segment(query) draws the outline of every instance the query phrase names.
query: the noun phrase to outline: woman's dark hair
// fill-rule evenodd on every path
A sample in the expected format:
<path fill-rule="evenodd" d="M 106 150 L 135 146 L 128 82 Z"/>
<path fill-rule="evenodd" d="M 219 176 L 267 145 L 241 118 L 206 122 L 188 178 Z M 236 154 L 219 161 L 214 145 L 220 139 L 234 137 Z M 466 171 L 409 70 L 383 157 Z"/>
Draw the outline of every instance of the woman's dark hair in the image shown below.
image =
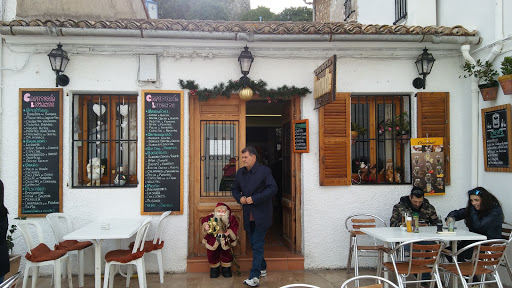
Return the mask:
<path fill-rule="evenodd" d="M 0 217 L 7 217 L 8 211 L 4 204 L 4 186 L 2 181 L 0 179 Z"/>
<path fill-rule="evenodd" d="M 492 194 L 482 187 L 477 187 L 468 191 L 468 199 L 467 206 L 465 210 L 465 224 L 469 227 L 471 227 L 471 223 L 470 208 L 472 206 L 470 196 L 475 195 L 480 196 L 481 199 L 480 204 L 480 208 L 477 213 L 480 218 L 486 215 L 496 206 L 501 207 L 499 200 Z"/>

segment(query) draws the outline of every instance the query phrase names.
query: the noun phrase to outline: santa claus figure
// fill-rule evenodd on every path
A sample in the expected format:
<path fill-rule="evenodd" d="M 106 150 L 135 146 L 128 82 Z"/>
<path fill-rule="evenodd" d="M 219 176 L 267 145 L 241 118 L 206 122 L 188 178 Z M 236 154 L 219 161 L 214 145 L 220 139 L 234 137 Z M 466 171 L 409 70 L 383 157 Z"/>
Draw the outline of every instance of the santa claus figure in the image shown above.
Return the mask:
<path fill-rule="evenodd" d="M 238 223 L 235 217 L 232 215 L 231 210 L 225 203 L 218 203 L 215 208 L 213 213 L 203 218 L 202 221 L 203 228 L 206 234 L 202 242 L 207 249 L 207 255 L 210 266 L 210 278 L 217 278 L 222 273 L 223 277 L 232 277 L 231 266 L 233 259 L 232 250 L 231 248 L 235 246 L 237 241 Z"/>

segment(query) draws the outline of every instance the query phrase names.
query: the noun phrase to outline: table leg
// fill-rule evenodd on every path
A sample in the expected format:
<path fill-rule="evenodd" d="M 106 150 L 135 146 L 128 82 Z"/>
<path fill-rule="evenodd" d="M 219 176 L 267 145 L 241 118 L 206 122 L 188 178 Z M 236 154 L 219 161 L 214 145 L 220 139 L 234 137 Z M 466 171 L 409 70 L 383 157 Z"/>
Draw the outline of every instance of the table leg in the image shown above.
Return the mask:
<path fill-rule="evenodd" d="M 457 241 L 453 240 L 452 243 L 452 252 L 454 255 L 457 251 Z M 453 280 L 453 288 L 458 288 L 458 275 L 454 275 Z M 454 262 L 455 260 L 456 262 L 456 260 L 452 258 Z"/>
<path fill-rule="evenodd" d="M 101 246 L 102 240 L 100 239 L 93 239 L 92 241 L 94 245 L 95 255 L 95 287 L 97 288 L 101 288 Z"/>

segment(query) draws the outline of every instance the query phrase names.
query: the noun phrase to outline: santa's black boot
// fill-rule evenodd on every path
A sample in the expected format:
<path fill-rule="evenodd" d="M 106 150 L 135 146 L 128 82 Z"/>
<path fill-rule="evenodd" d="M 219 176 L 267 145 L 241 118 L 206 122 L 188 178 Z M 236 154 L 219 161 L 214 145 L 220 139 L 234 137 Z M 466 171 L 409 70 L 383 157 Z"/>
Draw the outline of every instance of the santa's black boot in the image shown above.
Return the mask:
<path fill-rule="evenodd" d="M 210 270 L 210 278 L 218 278 L 220 275 L 220 267 L 212 267 Z"/>
<path fill-rule="evenodd" d="M 222 267 L 222 276 L 226 278 L 232 277 L 232 274 L 231 267 Z"/>

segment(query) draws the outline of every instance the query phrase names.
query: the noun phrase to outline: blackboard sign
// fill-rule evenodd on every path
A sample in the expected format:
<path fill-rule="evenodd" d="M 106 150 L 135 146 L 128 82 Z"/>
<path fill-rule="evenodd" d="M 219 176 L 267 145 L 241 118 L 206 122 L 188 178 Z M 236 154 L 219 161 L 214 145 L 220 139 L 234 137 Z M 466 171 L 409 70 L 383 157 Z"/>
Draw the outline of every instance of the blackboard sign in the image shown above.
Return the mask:
<path fill-rule="evenodd" d="M 511 164 L 512 162 L 512 157 L 509 144 L 512 140 L 511 130 L 507 128 L 511 121 L 511 105 L 509 104 L 482 109 L 482 127 L 485 167 L 485 171 L 502 172 L 512 172 Z"/>
<path fill-rule="evenodd" d="M 143 172 L 141 214 L 160 214 L 165 211 L 172 211 L 172 214 L 183 214 L 183 134 L 183 91 L 143 90 L 142 113 L 143 124 L 142 129 L 143 140 L 142 145 Z"/>
<path fill-rule="evenodd" d="M 293 129 L 292 134 L 294 146 L 293 147 L 293 152 L 298 153 L 308 153 L 309 151 L 309 121 L 308 119 L 304 119 L 302 120 L 297 120 L 293 121 Z"/>
<path fill-rule="evenodd" d="M 53 88 L 55 89 L 19 89 L 19 161 L 19 179 L 18 216 L 44 216 L 50 213 L 62 211 L 62 135 L 62 99 L 63 89 Z"/>

